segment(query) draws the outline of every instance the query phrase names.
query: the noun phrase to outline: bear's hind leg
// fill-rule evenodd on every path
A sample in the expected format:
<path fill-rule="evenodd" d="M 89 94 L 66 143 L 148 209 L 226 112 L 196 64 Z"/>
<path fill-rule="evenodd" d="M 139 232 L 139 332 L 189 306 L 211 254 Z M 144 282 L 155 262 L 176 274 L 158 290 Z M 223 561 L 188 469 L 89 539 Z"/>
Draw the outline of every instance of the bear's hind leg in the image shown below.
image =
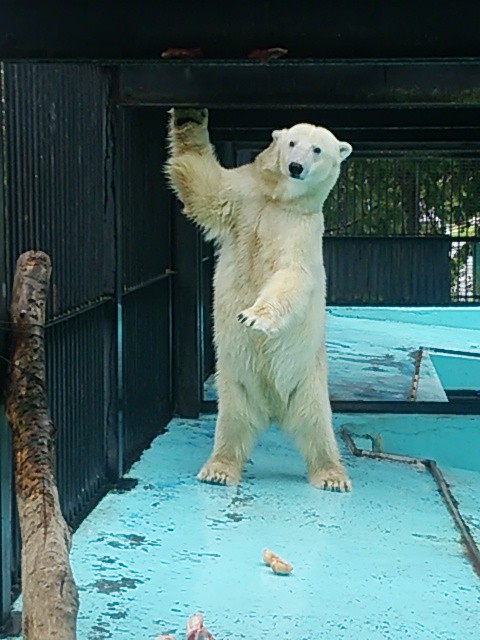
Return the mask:
<path fill-rule="evenodd" d="M 338 491 L 351 491 L 351 483 L 340 458 L 338 447 L 333 430 L 330 404 L 328 395 L 326 369 L 323 365 L 309 377 L 301 382 L 291 395 L 281 426 L 286 431 L 292 435 L 307 464 L 309 482 L 317 488 Z"/>
<path fill-rule="evenodd" d="M 226 384 L 224 380 L 223 383 L 219 383 L 219 413 L 216 426 L 214 448 L 210 457 L 200 471 L 197 477 L 200 481 L 209 483 L 230 485 L 240 483 L 243 467 L 259 431 L 267 427 L 268 423 L 266 415 L 256 405 L 255 401 L 250 397 L 244 386 L 237 382 L 230 381 Z"/>

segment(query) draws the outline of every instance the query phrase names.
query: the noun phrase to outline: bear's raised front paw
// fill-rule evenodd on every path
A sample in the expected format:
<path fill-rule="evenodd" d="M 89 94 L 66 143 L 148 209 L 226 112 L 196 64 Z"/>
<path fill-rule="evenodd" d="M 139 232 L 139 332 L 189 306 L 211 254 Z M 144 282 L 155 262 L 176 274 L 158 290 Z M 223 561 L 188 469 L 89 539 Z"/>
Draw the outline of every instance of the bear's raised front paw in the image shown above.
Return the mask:
<path fill-rule="evenodd" d="M 188 124 L 206 125 L 208 118 L 208 109 L 184 108 L 174 108 L 172 111 L 173 119 L 175 127 L 180 128 Z"/>
<path fill-rule="evenodd" d="M 236 466 L 231 463 L 216 461 L 208 461 L 199 472 L 197 476 L 198 480 L 207 483 L 225 485 L 237 485 L 240 481 L 241 473 Z"/>
<path fill-rule="evenodd" d="M 278 324 L 273 317 L 272 317 L 266 313 L 261 313 L 253 309 L 252 307 L 241 312 L 237 316 L 237 320 L 242 324 L 249 328 L 269 334 L 275 333 L 279 328 Z"/>
<path fill-rule="evenodd" d="M 310 475 L 309 482 L 315 487 L 321 489 L 343 492 L 351 491 L 352 485 L 344 469 L 341 465 L 330 465 L 321 469 Z"/>

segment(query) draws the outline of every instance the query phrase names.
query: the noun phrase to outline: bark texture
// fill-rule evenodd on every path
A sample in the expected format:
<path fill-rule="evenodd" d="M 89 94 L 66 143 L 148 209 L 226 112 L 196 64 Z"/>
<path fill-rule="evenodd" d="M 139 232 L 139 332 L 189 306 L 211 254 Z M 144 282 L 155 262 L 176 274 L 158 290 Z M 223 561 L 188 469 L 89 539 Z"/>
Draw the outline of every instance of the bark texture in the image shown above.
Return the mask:
<path fill-rule="evenodd" d="M 51 266 L 50 258 L 41 251 L 28 251 L 18 258 L 12 294 L 11 319 L 14 325 L 12 363 L 6 405 L 8 418 L 12 426 L 16 489 L 22 540 L 22 580 L 23 606 L 22 623 L 24 640 L 71 640 L 76 638 L 76 623 L 78 607 L 78 596 L 69 561 L 71 535 L 60 509 L 55 474 L 55 429 L 50 416 L 46 387 L 44 333 L 45 313 Z"/>

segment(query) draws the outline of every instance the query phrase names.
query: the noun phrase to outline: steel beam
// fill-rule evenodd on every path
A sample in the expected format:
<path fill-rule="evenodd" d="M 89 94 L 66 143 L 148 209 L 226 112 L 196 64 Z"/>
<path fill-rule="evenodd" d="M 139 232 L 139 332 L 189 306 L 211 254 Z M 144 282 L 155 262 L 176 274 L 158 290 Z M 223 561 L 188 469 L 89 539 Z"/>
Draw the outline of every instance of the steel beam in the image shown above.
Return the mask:
<path fill-rule="evenodd" d="M 119 100 L 122 105 L 195 105 L 213 108 L 322 108 L 326 107 L 345 108 L 374 106 L 378 108 L 399 108 L 410 107 L 434 108 L 451 106 L 472 108 L 480 106 L 480 58 L 463 59 L 417 60 L 353 60 L 277 61 L 265 64 L 249 61 L 159 61 L 135 63 L 122 62 L 119 68 Z"/>

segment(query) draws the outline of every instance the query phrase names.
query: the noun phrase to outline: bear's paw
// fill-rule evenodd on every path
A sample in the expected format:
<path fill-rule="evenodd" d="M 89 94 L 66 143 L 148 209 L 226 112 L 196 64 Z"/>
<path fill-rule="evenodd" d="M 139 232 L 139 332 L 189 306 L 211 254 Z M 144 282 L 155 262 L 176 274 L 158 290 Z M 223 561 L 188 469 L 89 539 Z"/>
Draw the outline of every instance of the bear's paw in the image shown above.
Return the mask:
<path fill-rule="evenodd" d="M 172 111 L 173 119 L 175 127 L 180 128 L 188 124 L 197 125 L 207 125 L 208 115 L 208 109 L 184 108 L 174 108 Z"/>
<path fill-rule="evenodd" d="M 310 476 L 309 481 L 315 488 L 343 492 L 351 491 L 352 487 L 351 483 L 343 467 L 338 465 L 332 465 L 318 470 Z"/>
<path fill-rule="evenodd" d="M 197 479 L 202 482 L 214 484 L 227 485 L 235 485 L 239 483 L 241 474 L 239 470 L 232 463 L 210 460 L 205 464 L 197 475 Z"/>
<path fill-rule="evenodd" d="M 257 311 L 253 307 L 240 312 L 237 316 L 237 320 L 246 327 L 268 334 L 272 334 L 279 330 L 280 324 L 272 314 L 267 311 L 263 312 Z"/>

